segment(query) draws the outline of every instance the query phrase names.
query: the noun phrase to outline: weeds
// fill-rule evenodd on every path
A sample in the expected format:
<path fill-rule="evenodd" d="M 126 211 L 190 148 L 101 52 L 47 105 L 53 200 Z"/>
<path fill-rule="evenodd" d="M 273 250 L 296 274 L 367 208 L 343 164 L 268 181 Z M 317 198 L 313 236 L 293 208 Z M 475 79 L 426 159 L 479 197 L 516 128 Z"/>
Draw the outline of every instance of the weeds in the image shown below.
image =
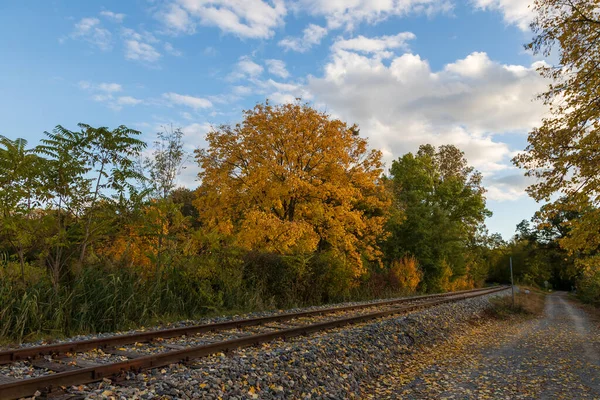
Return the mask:
<path fill-rule="evenodd" d="M 513 307 L 512 296 L 508 295 L 509 296 L 498 297 L 491 300 L 492 306 L 488 311 L 488 314 L 492 317 L 498 319 L 507 319 L 515 316 L 530 317 L 541 315 L 543 312 L 545 304 L 545 294 L 539 291 L 529 289 L 531 288 L 520 287 L 521 290 L 515 291 L 515 303 Z M 527 295 L 526 290 L 530 290 Z"/>

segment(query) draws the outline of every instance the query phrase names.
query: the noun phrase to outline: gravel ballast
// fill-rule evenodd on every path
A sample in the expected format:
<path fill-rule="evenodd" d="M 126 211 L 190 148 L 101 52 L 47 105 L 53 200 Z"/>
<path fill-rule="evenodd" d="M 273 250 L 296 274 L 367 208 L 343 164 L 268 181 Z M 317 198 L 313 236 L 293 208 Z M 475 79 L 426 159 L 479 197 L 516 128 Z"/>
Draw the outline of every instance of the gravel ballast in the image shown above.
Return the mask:
<path fill-rule="evenodd" d="M 212 399 L 226 398 L 231 399 L 260 399 L 361 398 L 361 384 L 374 380 L 387 372 L 391 363 L 408 356 L 422 346 L 431 346 L 442 341 L 466 322 L 480 317 L 483 311 L 490 307 L 490 298 L 510 294 L 509 290 L 457 302 L 442 305 L 393 318 L 378 320 L 363 324 L 333 329 L 308 336 L 276 341 L 255 347 L 235 350 L 226 355 L 222 353 L 199 359 L 186 365 L 177 364 L 137 374 L 130 374 L 125 382 L 117 384 L 107 380 L 99 383 L 69 388 L 69 392 L 80 398 L 149 399 L 155 398 L 170 399 L 189 399 L 193 398 Z"/>

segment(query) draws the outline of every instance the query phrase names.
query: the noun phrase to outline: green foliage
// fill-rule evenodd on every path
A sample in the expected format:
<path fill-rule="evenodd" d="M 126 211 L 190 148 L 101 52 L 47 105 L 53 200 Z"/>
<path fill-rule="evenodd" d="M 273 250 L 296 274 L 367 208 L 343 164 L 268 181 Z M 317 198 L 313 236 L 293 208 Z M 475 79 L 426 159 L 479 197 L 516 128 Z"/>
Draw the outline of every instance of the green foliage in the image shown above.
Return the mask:
<path fill-rule="evenodd" d="M 530 221 L 524 220 L 517 225 L 517 233 L 511 242 L 497 247 L 495 251 L 493 266 L 490 272 L 490 279 L 497 282 L 510 282 L 509 267 L 509 257 L 513 257 L 513 270 L 515 281 L 537 287 L 544 287 L 544 282 L 549 282 L 550 287 L 562 290 L 570 290 L 576 285 L 579 273 L 576 267 L 576 259 L 560 246 L 560 242 L 569 236 L 568 221 L 578 218 L 577 214 L 571 213 L 554 214 L 552 219 L 544 219 L 544 209 L 548 206 L 543 206 Z"/>
<path fill-rule="evenodd" d="M 443 146 L 436 150 L 432 145 L 423 145 L 416 155 L 409 153 L 394 161 L 390 170 L 389 186 L 396 200 L 394 205 L 398 210 L 396 214 L 402 213 L 403 219 L 395 218 L 389 220 L 387 228 L 391 234 L 384 247 L 384 252 L 389 260 L 398 259 L 409 253 L 416 257 L 424 272 L 424 287 L 432 291 L 447 290 L 448 275 L 456 277 L 466 276 L 475 259 L 470 254 L 479 230 L 483 227 L 484 218 L 492 214 L 485 207 L 484 190 L 481 185 L 481 175 L 468 166 L 463 153 L 454 146 Z M 478 272 L 478 280 L 486 273 Z"/>

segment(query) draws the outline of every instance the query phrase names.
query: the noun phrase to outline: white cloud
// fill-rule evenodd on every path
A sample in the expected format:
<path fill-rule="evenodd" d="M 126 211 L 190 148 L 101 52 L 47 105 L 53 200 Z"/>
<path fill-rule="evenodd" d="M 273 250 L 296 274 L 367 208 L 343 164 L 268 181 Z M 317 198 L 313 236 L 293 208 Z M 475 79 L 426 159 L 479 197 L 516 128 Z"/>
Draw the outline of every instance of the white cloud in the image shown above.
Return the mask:
<path fill-rule="evenodd" d="M 490 68 L 493 68 L 493 63 L 489 58 L 485 52 L 475 52 L 464 58 L 466 59 L 458 60 L 454 63 L 446 65 L 445 69 L 446 71 L 459 76 L 467 78 L 480 78 L 489 71 Z M 523 72 L 527 73 L 528 69 L 523 67 Z M 517 73 L 519 71 L 515 70 L 513 72 Z"/>
<path fill-rule="evenodd" d="M 173 3 L 168 5 L 165 9 L 157 14 L 157 18 L 161 20 L 167 27 L 175 32 L 192 34 L 195 30 L 195 23 L 189 13 L 184 9 L 175 3 Z"/>
<path fill-rule="evenodd" d="M 286 63 L 281 60 L 271 59 L 269 59 L 265 61 L 267 65 L 269 73 L 280 77 L 285 79 L 289 77 L 290 75 L 286 68 Z"/>
<path fill-rule="evenodd" d="M 174 56 L 179 57 L 183 55 L 184 54 L 180 51 L 174 48 L 171 43 L 167 42 L 165 42 L 164 45 L 164 49 L 170 54 Z"/>
<path fill-rule="evenodd" d="M 300 0 L 295 3 L 295 8 L 299 11 L 307 12 L 312 15 L 325 18 L 329 29 L 345 28 L 349 30 L 354 28 L 362 22 L 371 23 L 379 22 L 393 16 L 404 16 L 412 14 L 423 14 L 430 15 L 441 12 L 448 12 L 453 9 L 451 0 Z"/>
<path fill-rule="evenodd" d="M 88 81 L 81 81 L 77 84 L 81 89 L 97 91 L 108 93 L 118 92 L 122 91 L 122 85 L 115 83 L 101 83 L 95 84 Z"/>
<path fill-rule="evenodd" d="M 102 11 L 101 10 L 100 15 L 116 22 L 120 23 L 124 20 L 125 16 L 125 14 L 121 13 L 116 13 L 106 10 L 108 11 Z"/>
<path fill-rule="evenodd" d="M 122 96 L 117 98 L 117 104 L 122 105 L 136 105 L 142 103 L 143 101 L 139 99 L 135 98 L 131 96 Z"/>
<path fill-rule="evenodd" d="M 196 97 L 188 95 L 183 95 L 171 92 L 162 94 L 164 99 L 168 100 L 172 104 L 188 106 L 196 110 L 203 108 L 209 108 L 213 106 L 210 100 L 203 98 Z"/>
<path fill-rule="evenodd" d="M 325 67 L 323 77 L 309 77 L 304 89 L 312 95 L 317 106 L 325 106 L 333 115 L 351 123 L 358 122 L 363 135 L 369 136 L 371 146 L 382 150 L 387 162 L 409 151 L 415 151 L 420 144 L 429 143 L 434 145 L 453 144 L 464 150 L 470 162 L 488 177 L 510 168 L 511 149 L 498 135 L 515 132 L 526 132 L 538 123 L 546 111 L 543 105 L 532 101 L 534 95 L 544 90 L 547 84 L 538 74 L 534 65 L 528 67 L 504 65 L 489 59 L 485 53 L 474 53 L 445 67 L 439 71 L 432 71 L 427 61 L 416 55 L 407 53 L 393 58 L 388 62 L 374 54 L 367 54 L 344 50 L 333 50 L 331 60 Z M 274 89 L 279 98 L 287 100 L 299 90 Z M 366 46 L 353 46 L 357 50 L 364 50 Z"/>
<path fill-rule="evenodd" d="M 142 61 L 153 62 L 157 61 L 162 55 L 151 45 L 147 43 L 141 42 L 137 40 L 130 39 L 125 41 L 125 55 L 126 59 Z"/>
<path fill-rule="evenodd" d="M 233 92 L 235 95 L 244 96 L 248 95 L 252 93 L 252 88 L 247 86 L 239 85 L 233 87 Z"/>
<path fill-rule="evenodd" d="M 92 98 L 94 101 L 101 102 L 109 102 L 113 100 L 113 96 L 109 94 L 95 94 L 97 95 L 93 95 Z"/>
<path fill-rule="evenodd" d="M 321 40 L 327 35 L 327 29 L 314 24 L 309 24 L 303 31 L 303 36 L 298 38 L 289 36 L 278 42 L 279 46 L 283 47 L 287 50 L 291 50 L 299 52 L 305 52 L 314 46 L 320 44 Z"/>
<path fill-rule="evenodd" d="M 120 110 L 125 106 L 134 106 L 145 102 L 143 100 L 130 96 L 121 96 L 115 97 L 116 93 L 123 92 L 123 86 L 117 83 L 94 83 L 87 81 L 81 81 L 77 83 L 79 88 L 86 91 L 91 92 L 91 99 L 97 102 L 103 103 L 108 107 L 116 111 Z"/>
<path fill-rule="evenodd" d="M 122 28 L 121 33 L 124 38 L 128 39 L 132 39 L 137 41 L 150 43 L 155 44 L 160 42 L 153 34 L 147 31 L 143 30 L 139 32 L 133 29 L 127 28 Z"/>
<path fill-rule="evenodd" d="M 313 97 L 311 92 L 303 84 L 277 82 L 272 79 L 262 80 L 256 79 L 252 81 L 253 85 L 250 92 L 266 96 L 270 100 L 276 103 L 287 103 L 294 102 L 297 98 L 301 98 L 305 100 L 311 100 Z"/>
<path fill-rule="evenodd" d="M 535 182 L 534 178 L 525 177 L 523 173 L 517 173 L 503 176 L 484 179 L 484 185 L 488 191 L 485 196 L 489 199 L 499 201 L 513 201 L 526 196 L 525 189 L 531 184 Z"/>
<path fill-rule="evenodd" d="M 210 123 L 193 123 L 185 126 L 181 129 L 187 139 L 186 142 L 194 148 L 198 147 L 202 143 L 204 143 L 204 139 L 205 135 L 213 129 Z"/>
<path fill-rule="evenodd" d="M 99 90 L 107 92 L 118 92 L 122 90 L 122 86 L 120 84 L 112 83 L 101 83 L 97 86 Z"/>
<path fill-rule="evenodd" d="M 388 50 L 395 49 L 408 49 L 407 41 L 415 39 L 416 36 L 410 32 L 404 32 L 391 36 L 383 36 L 370 38 L 360 35 L 358 37 L 350 39 L 342 39 L 336 40 L 332 46 L 332 51 L 340 51 L 342 50 L 376 54 L 385 58 L 390 57 L 394 54 Z"/>
<path fill-rule="evenodd" d="M 174 0 L 156 16 L 170 29 L 175 32 L 186 33 L 193 33 L 197 24 L 218 27 L 222 32 L 234 34 L 242 38 L 269 38 L 273 36 L 275 28 L 283 24 L 283 19 L 287 12 L 284 1 L 285 0 Z"/>
<path fill-rule="evenodd" d="M 146 31 L 139 32 L 129 28 L 123 28 L 120 35 L 124 38 L 125 58 L 131 60 L 141 61 L 151 63 L 158 61 L 162 56 L 160 52 L 155 48 L 153 44 L 157 44 L 161 42 L 151 33 Z"/>
<path fill-rule="evenodd" d="M 529 26 L 534 16 L 532 9 L 533 4 L 533 0 L 472 0 L 473 4 L 480 9 L 498 11 L 502 13 L 505 22 L 518 26 L 523 31 L 529 31 Z"/>
<path fill-rule="evenodd" d="M 259 76 L 263 72 L 264 68 L 260 65 L 256 63 L 248 56 L 242 56 L 239 60 L 235 67 L 233 72 L 227 76 L 229 80 L 237 80 L 245 78 L 255 78 Z"/>
<path fill-rule="evenodd" d="M 104 51 L 110 50 L 112 47 L 112 34 L 106 29 L 102 27 L 99 18 L 91 18 L 83 18 L 75 24 L 73 32 L 68 36 L 72 39 L 83 40 Z"/>
<path fill-rule="evenodd" d="M 211 46 L 208 46 L 203 50 L 203 54 L 210 57 L 213 57 L 219 54 L 218 50 Z"/>
<path fill-rule="evenodd" d="M 245 74 L 253 77 L 261 74 L 263 70 L 263 67 L 255 63 L 247 57 L 242 57 L 237 65 L 238 69 Z"/>

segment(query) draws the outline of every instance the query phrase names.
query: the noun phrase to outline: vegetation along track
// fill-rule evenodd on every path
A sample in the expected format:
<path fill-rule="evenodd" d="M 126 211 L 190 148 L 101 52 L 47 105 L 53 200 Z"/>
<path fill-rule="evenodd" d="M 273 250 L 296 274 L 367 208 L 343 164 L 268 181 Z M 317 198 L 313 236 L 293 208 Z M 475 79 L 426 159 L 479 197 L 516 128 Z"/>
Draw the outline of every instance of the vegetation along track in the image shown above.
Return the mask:
<path fill-rule="evenodd" d="M 431 295 L 419 296 L 340 307 L 336 307 L 292 313 L 284 313 L 258 318 L 242 319 L 216 323 L 160 330 L 42 346 L 6 350 L 0 353 L 0 366 L 15 363 L 26 363 L 40 371 L 34 378 L 18 379 L 0 374 L 0 400 L 17 398 L 31 395 L 40 390 L 49 390 L 56 387 L 87 383 L 131 371 L 153 368 L 178 362 L 185 362 L 199 357 L 265 342 L 280 338 L 286 338 L 383 317 L 505 290 L 505 286 Z M 93 353 L 94 362 L 89 361 L 88 353 Z"/>

